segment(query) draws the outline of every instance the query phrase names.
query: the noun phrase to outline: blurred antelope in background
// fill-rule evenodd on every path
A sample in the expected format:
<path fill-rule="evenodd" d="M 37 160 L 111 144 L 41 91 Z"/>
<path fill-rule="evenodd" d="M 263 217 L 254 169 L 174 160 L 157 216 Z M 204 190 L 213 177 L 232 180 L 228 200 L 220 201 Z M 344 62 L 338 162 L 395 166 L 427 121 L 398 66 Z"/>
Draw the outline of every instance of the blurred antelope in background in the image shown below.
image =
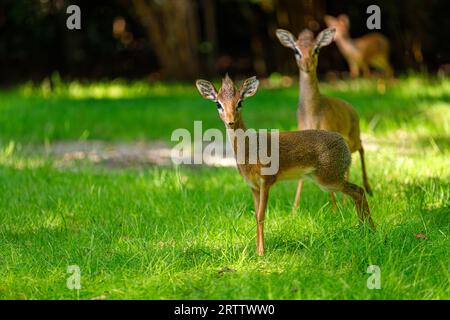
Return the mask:
<path fill-rule="evenodd" d="M 276 34 L 282 45 L 293 50 L 299 71 L 300 75 L 300 94 L 297 114 L 298 130 L 314 129 L 318 129 L 337 132 L 342 135 L 349 147 L 351 152 L 359 151 L 361 161 L 363 181 L 367 193 L 372 194 L 366 172 L 364 153 L 360 135 L 359 115 L 349 103 L 336 98 L 321 95 L 319 90 L 316 70 L 318 62 L 318 56 L 321 48 L 330 44 L 333 40 L 335 32 L 334 28 L 324 29 L 315 39 L 312 32 L 307 29 L 301 32 L 296 40 L 288 30 L 277 29 Z M 303 180 L 299 179 L 298 185 L 294 203 L 294 212 L 298 208 L 301 192 L 303 185 Z M 333 207 L 335 207 L 335 199 L 332 192 L 332 199 Z"/>
<path fill-rule="evenodd" d="M 372 228 L 375 229 L 365 195 L 364 189 L 347 181 L 345 177 L 351 162 L 351 153 L 342 136 L 337 133 L 319 130 L 311 130 L 275 133 L 264 132 L 268 135 L 278 134 L 278 146 L 269 145 L 270 154 L 277 153 L 279 166 L 276 173 L 267 175 L 263 174 L 262 169 L 270 164 L 262 164 L 258 157 L 255 164 L 249 161 L 249 153 L 253 150 L 258 156 L 260 147 L 259 141 L 252 149 L 248 144 L 237 138 L 237 134 L 247 130 L 242 117 L 242 103 L 245 98 L 252 96 L 256 93 L 259 83 L 256 77 L 248 78 L 238 91 L 231 80 L 227 75 L 222 82 L 222 86 L 218 92 L 210 82 L 205 80 L 197 80 L 196 85 L 200 93 L 204 98 L 215 102 L 220 116 L 224 123 L 230 138 L 239 173 L 243 176 L 252 191 L 257 225 L 256 250 L 258 255 L 264 255 L 264 245 L 263 232 L 265 215 L 270 187 L 280 180 L 297 179 L 303 176 L 311 177 L 322 189 L 335 192 L 342 192 L 353 198 L 359 217 L 361 221 L 367 220 Z M 244 153 L 245 157 L 244 163 L 240 163 L 238 153 Z M 266 136 L 265 142 L 269 142 L 273 139 Z M 257 134 L 257 140 L 262 139 Z"/>
<path fill-rule="evenodd" d="M 350 68 L 350 76 L 354 78 L 358 77 L 361 69 L 364 77 L 370 77 L 370 66 L 382 70 L 385 76 L 390 77 L 393 75 L 393 71 L 389 61 L 389 41 L 385 36 L 377 32 L 372 32 L 358 38 L 352 39 L 349 34 L 350 21 L 347 15 L 340 15 L 336 18 L 329 15 L 325 15 L 324 20 L 328 27 L 332 27 L 336 29 L 336 34 L 335 41 L 340 51 L 345 58 Z"/>

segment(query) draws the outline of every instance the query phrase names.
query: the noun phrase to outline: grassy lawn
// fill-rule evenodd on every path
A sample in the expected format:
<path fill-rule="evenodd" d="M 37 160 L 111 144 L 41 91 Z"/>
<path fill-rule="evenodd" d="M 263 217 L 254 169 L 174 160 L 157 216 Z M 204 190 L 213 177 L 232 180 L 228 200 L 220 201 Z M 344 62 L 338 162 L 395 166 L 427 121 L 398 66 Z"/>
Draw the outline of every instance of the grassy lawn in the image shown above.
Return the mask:
<path fill-rule="evenodd" d="M 115 142 L 159 140 L 169 141 L 172 131 L 177 128 L 193 129 L 193 120 L 203 120 L 204 129 L 212 127 L 223 128 L 214 106 L 201 98 L 193 85 L 148 85 L 140 82 L 130 83 L 117 82 L 86 85 L 58 83 L 54 92 L 44 83 L 38 87 L 27 85 L 0 93 L 0 298 L 29 299 L 120 299 L 124 298 L 175 299 L 435 299 L 450 299 L 450 227 L 450 80 L 427 79 L 416 76 L 385 84 L 385 88 L 373 81 L 338 82 L 321 85 L 323 93 L 347 99 L 359 111 L 366 144 L 366 161 L 374 195 L 369 201 L 378 230 L 375 234 L 358 225 L 355 209 L 349 201 L 344 205 L 340 197 L 337 211 L 331 209 L 329 196 L 311 183 L 306 183 L 297 216 L 290 215 L 295 189 L 295 181 L 276 185 L 270 196 L 265 230 L 266 256 L 255 256 L 255 224 L 251 192 L 235 169 L 198 167 L 130 167 L 110 168 L 81 161 L 62 167 L 54 158 L 30 151 L 35 146 L 49 146 L 58 141 L 99 140 Z M 295 129 L 295 108 L 298 95 L 297 87 L 280 89 L 262 89 L 243 106 L 248 127 L 263 128 Z M 79 265 L 81 272 L 81 290 L 69 290 L 66 285 L 68 265 Z M 366 287 L 368 265 L 378 265 L 381 271 L 381 290 L 371 290 Z M 351 181 L 361 184 L 359 156 L 355 153 L 351 173 Z"/>

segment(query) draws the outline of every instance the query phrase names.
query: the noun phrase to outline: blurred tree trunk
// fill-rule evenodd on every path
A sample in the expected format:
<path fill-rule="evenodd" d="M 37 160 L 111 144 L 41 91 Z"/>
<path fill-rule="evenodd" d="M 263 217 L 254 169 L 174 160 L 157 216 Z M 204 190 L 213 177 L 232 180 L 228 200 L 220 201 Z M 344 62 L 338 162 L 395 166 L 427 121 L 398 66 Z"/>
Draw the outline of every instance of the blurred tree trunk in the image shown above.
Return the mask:
<path fill-rule="evenodd" d="M 256 11 L 249 5 L 251 4 L 246 2 L 242 4 L 241 11 L 243 15 L 249 23 L 250 41 L 250 46 L 252 53 L 252 61 L 253 67 L 257 75 L 267 75 L 267 68 L 265 56 L 265 49 L 262 42 L 259 26 L 261 24 L 261 20 Z"/>
<path fill-rule="evenodd" d="M 215 2 L 211 0 L 202 0 L 203 11 L 203 15 L 205 28 L 205 39 L 206 41 L 203 47 L 203 53 L 206 54 L 206 61 L 207 59 L 206 69 L 208 75 L 215 75 L 216 71 L 216 66 L 215 64 L 217 51 L 218 49 L 216 21 L 215 12 Z"/>
<path fill-rule="evenodd" d="M 326 12 L 326 5 L 325 0 L 306 0 L 300 1 L 278 0 L 276 6 L 274 6 L 275 10 L 275 15 L 277 24 L 277 28 L 283 28 L 291 31 L 296 37 L 303 29 L 307 28 L 316 33 L 321 29 L 321 24 L 323 24 L 323 17 Z M 282 50 L 282 55 L 278 56 L 277 61 L 277 70 L 282 72 L 297 71 L 293 62 L 292 54 L 286 50 Z"/>
<path fill-rule="evenodd" d="M 194 0 L 173 0 L 155 1 L 133 0 L 134 12 L 147 31 L 147 35 L 155 51 L 162 69 L 163 76 L 170 78 L 181 79 L 190 79 L 195 78 L 198 74 L 199 69 L 198 58 L 199 35 L 198 21 L 196 11 L 196 5 Z"/>
<path fill-rule="evenodd" d="M 276 9 L 277 22 L 278 22 L 280 28 L 285 28 L 291 30 L 295 33 L 300 32 L 303 28 L 308 28 L 315 32 L 319 31 L 325 12 L 325 0 L 309 0 L 299 1 L 279 0 Z"/>
<path fill-rule="evenodd" d="M 405 43 L 407 50 L 404 55 L 405 55 L 406 67 L 418 70 L 421 72 L 426 72 L 426 66 L 424 63 L 422 48 L 427 36 L 423 28 L 427 25 L 427 12 L 431 12 L 433 3 L 427 2 L 423 2 L 416 0 L 411 0 L 403 4 L 405 5 L 403 12 L 414 12 L 414 15 L 405 15 L 405 25 L 409 26 L 404 32 L 403 40 Z M 418 10 L 415 8 L 421 8 L 423 10 Z"/>

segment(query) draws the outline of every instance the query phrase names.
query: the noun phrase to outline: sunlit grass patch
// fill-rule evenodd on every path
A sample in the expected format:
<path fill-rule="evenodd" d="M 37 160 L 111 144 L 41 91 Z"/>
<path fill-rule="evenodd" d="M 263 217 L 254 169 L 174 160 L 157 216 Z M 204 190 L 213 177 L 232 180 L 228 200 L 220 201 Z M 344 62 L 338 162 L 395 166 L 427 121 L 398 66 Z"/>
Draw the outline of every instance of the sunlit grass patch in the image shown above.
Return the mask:
<path fill-rule="evenodd" d="M 43 98 L 68 98 L 76 100 L 83 99 L 123 99 L 138 98 L 148 96 L 165 96 L 172 95 L 189 94 L 189 88 L 187 84 L 175 83 L 170 85 L 160 82 L 149 83 L 144 81 L 130 81 L 123 79 L 117 79 L 112 81 L 85 83 L 78 81 L 62 82 L 57 74 L 49 78 L 44 80 L 41 84 L 37 85 L 30 82 L 24 84 L 18 87 L 18 92 L 23 95 L 28 97 L 33 96 L 39 96 Z"/>

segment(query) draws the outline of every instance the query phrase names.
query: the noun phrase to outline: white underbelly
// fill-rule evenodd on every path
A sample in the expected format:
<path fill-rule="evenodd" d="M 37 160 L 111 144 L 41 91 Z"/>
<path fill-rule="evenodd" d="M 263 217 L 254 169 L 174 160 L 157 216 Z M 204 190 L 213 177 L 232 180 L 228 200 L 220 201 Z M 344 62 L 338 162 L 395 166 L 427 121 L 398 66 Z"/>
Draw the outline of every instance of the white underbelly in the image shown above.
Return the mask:
<path fill-rule="evenodd" d="M 244 178 L 247 184 L 253 189 L 259 189 L 259 184 L 257 180 L 250 179 L 249 177 L 245 176 L 244 177 Z"/>
<path fill-rule="evenodd" d="M 292 168 L 281 171 L 277 176 L 278 180 L 291 180 L 308 177 L 314 170 L 314 168 L 310 167 L 294 167 L 296 168 Z"/>

